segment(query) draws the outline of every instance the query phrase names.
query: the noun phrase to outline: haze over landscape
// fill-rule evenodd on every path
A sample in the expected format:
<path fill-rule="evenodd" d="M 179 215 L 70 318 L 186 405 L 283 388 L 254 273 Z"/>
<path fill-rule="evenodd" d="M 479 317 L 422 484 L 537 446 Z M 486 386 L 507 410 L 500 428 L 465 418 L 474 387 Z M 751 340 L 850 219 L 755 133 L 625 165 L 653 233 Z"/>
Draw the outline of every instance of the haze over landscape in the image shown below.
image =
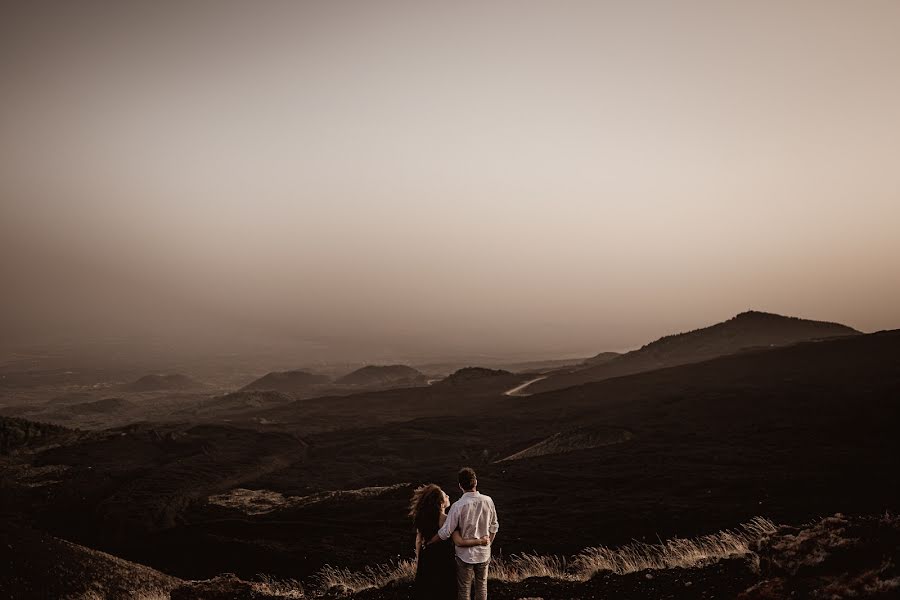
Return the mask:
<path fill-rule="evenodd" d="M 5 7 L 0 32 L 3 101 L 0 105 L 0 250 L 4 287 L 0 315 L 4 346 L 114 339 L 145 349 L 152 342 L 187 353 L 254 352 L 265 346 L 303 358 L 365 360 L 479 354 L 541 358 L 630 349 L 661 334 L 722 320 L 749 308 L 837 321 L 871 332 L 896 325 L 900 303 L 900 168 L 899 6 L 894 2 L 791 2 L 481 3 L 439 7 L 420 3 L 268 3 L 265 10 L 237 2 L 122 4 L 89 1 L 29 3 Z"/>
<path fill-rule="evenodd" d="M 887 1 L 485 2 L 128 2 L 39 0 L 0 8 L 0 597 L 48 600 L 435 600 L 454 597 L 460 572 L 481 578 L 492 600 L 897 598 L 900 585 L 900 3 Z M 459 540 L 436 541 L 447 503 L 470 486 L 480 525 L 458 521 Z M 454 556 L 480 559 L 484 569 L 458 563 Z"/>

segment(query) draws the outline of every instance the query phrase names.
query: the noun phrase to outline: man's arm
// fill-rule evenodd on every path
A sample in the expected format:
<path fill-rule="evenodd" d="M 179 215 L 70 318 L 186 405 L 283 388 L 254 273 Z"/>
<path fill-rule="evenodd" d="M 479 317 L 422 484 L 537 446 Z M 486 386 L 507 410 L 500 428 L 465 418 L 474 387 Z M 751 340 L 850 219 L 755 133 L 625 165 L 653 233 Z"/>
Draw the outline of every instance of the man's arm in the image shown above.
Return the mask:
<path fill-rule="evenodd" d="M 451 507 L 443 526 L 439 530 L 428 542 L 429 544 L 438 541 L 438 539 L 445 540 L 451 537 L 452 532 L 458 528 L 459 508 L 457 503 L 454 503 Z"/>
<path fill-rule="evenodd" d="M 491 508 L 491 521 L 489 527 L 490 540 L 492 544 L 499 529 L 499 524 L 497 514 L 497 512 L 492 499 L 490 504 Z"/>
<path fill-rule="evenodd" d="M 482 538 L 466 540 L 462 538 L 460 531 L 458 529 L 453 531 L 452 536 L 452 540 L 455 546 L 465 547 L 482 546 L 490 545 L 490 537 L 486 536 Z"/>

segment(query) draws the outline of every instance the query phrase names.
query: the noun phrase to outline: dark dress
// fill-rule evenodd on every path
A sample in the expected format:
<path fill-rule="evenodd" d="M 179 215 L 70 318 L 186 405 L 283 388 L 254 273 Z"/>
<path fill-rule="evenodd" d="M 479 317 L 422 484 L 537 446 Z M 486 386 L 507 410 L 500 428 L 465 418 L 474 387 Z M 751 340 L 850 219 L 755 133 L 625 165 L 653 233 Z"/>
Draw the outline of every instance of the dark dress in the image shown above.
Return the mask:
<path fill-rule="evenodd" d="M 433 543 L 420 550 L 413 590 L 413 599 L 418 600 L 455 600 L 457 596 L 456 579 L 455 549 L 451 538 Z M 428 531 L 420 531 L 422 539 L 426 541 L 432 538 L 438 530 L 436 526 Z"/>

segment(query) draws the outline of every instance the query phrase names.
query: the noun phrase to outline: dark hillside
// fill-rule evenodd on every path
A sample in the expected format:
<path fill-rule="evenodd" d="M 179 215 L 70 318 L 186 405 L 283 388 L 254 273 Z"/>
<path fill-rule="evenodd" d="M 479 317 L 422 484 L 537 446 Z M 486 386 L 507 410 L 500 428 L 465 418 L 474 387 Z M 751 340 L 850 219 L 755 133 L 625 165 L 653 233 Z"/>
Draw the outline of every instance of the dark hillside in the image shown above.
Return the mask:
<path fill-rule="evenodd" d="M 173 413 L 173 419 L 178 420 L 206 420 L 227 421 L 245 414 L 288 404 L 295 401 L 295 397 L 287 393 L 270 390 L 244 390 L 202 400 Z"/>
<path fill-rule="evenodd" d="M 454 472 L 463 463 L 476 467 L 483 491 L 493 497 L 502 515 L 496 550 L 506 555 L 527 551 L 569 555 L 589 546 L 699 535 L 725 529 L 761 514 L 781 523 L 802 523 L 826 513 L 875 514 L 900 508 L 900 484 L 894 476 L 900 466 L 900 331 L 748 351 L 714 359 L 522 398 L 503 396 L 507 376 L 483 378 L 504 384 L 467 388 L 441 385 L 300 401 L 262 411 L 268 424 L 246 420 L 260 431 L 216 426 L 162 428 L 150 425 L 93 434 L 92 440 L 44 452 L 34 458 L 34 468 L 69 467 L 52 487 L 20 487 L 0 499 L 0 506 L 26 515 L 50 531 L 187 578 L 232 571 L 248 579 L 264 569 L 283 578 L 309 575 L 327 563 L 355 567 L 410 556 L 412 536 L 405 510 L 410 485 L 434 480 L 455 497 Z M 81 526 L 64 517 L 73 511 L 93 517 Z M 246 501 L 268 508 L 248 512 Z"/>
<path fill-rule="evenodd" d="M 529 397 L 484 399 L 461 412 L 350 431 L 325 432 L 307 437 L 316 458 L 259 479 L 256 486 L 301 495 L 311 491 L 301 482 L 315 482 L 325 489 L 355 488 L 403 481 L 420 482 L 434 480 L 452 492 L 454 468 L 467 463 L 478 468 L 484 488 L 503 508 L 503 533 L 497 544 L 507 553 L 537 550 L 547 553 L 572 552 L 595 543 L 617 544 L 636 539 L 699 535 L 763 514 L 782 522 L 798 522 L 837 511 L 871 514 L 900 506 L 900 484 L 888 474 L 898 470 L 900 405 L 900 331 L 755 351 Z M 355 544 L 371 558 L 383 551 L 382 560 L 408 549 L 407 524 L 395 498 L 377 497 L 361 500 L 353 514 L 394 515 L 395 534 L 377 548 L 361 542 L 358 530 L 335 522 L 320 528 L 305 507 L 283 513 L 308 524 L 306 550 L 317 554 L 328 549 L 317 541 L 321 535 L 347 552 Z M 536 446 L 563 447 L 560 453 L 538 453 L 515 460 L 501 460 Z"/>
<path fill-rule="evenodd" d="M 151 598 L 168 598 L 169 591 L 179 585 L 181 581 L 147 567 L 126 561 L 108 554 L 62 540 L 3 518 L 0 522 L 0 536 L 4 540 L 0 547 L 0 597 L 12 599 L 45 598 L 109 598 L 139 600 Z"/>
<path fill-rule="evenodd" d="M 583 364 L 593 366 L 605 363 L 618 357 L 622 354 L 615 352 L 601 352 L 594 356 L 587 359 L 583 361 Z"/>
<path fill-rule="evenodd" d="M 8 454 L 19 449 L 24 449 L 29 447 L 47 444 L 72 431 L 63 427 L 46 423 L 35 422 L 20 418 L 0 416 L 0 454 Z"/>
<path fill-rule="evenodd" d="M 400 383 L 404 384 L 419 383 L 425 383 L 425 377 L 423 373 L 411 367 L 404 365 L 390 365 L 386 366 L 368 365 L 337 379 L 335 383 L 341 385 L 370 386 L 380 386 Z"/>
<path fill-rule="evenodd" d="M 301 370 L 280 372 L 272 372 L 244 386 L 240 391 L 277 391 L 290 394 L 307 392 L 312 386 L 327 383 L 331 380 L 326 376 L 316 374 Z"/>
<path fill-rule="evenodd" d="M 436 383 L 435 385 L 454 386 L 482 385 L 488 382 L 497 382 L 505 380 L 518 380 L 522 377 L 502 369 L 493 369 L 481 367 L 466 367 L 458 370 Z"/>
<path fill-rule="evenodd" d="M 71 404 L 55 409 L 57 413 L 73 415 L 79 415 L 100 414 L 125 410 L 133 406 L 133 403 L 121 398 L 105 398 L 101 399 L 82 403 Z"/>
<path fill-rule="evenodd" d="M 807 320 L 754 311 L 748 311 L 721 323 L 684 333 L 665 336 L 634 351 L 618 356 L 599 355 L 599 365 L 589 361 L 587 368 L 572 370 L 561 370 L 529 387 L 528 392 L 535 393 L 573 386 L 585 383 L 667 367 L 702 361 L 756 347 L 768 347 L 788 345 L 802 341 L 860 334 L 856 330 L 840 324 Z"/>

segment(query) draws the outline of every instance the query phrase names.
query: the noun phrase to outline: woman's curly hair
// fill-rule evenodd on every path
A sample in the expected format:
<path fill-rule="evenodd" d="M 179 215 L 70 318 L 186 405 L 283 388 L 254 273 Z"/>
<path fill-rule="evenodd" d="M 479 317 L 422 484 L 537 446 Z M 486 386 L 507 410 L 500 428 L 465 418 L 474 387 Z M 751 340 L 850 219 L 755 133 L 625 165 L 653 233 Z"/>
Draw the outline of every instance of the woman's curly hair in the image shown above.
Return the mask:
<path fill-rule="evenodd" d="M 413 519 L 416 529 L 421 533 L 430 537 L 439 529 L 439 520 L 444 500 L 444 491 L 435 484 L 427 484 L 414 489 L 410 504 L 409 516 Z"/>

